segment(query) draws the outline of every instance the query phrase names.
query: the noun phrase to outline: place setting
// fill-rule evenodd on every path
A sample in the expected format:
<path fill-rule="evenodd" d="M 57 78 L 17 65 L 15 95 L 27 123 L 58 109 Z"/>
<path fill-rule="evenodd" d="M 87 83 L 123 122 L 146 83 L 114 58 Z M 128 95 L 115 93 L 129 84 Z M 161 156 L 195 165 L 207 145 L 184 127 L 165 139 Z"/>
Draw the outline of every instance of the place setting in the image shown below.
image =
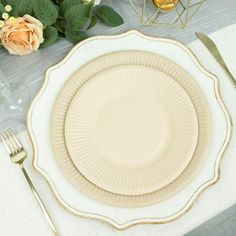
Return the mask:
<path fill-rule="evenodd" d="M 31 36 L 34 40 L 41 34 L 42 39 L 39 43 L 47 47 L 55 43 L 58 37 L 63 35 L 75 45 L 63 59 L 46 70 L 41 87 L 28 107 L 30 97 L 27 86 L 16 86 L 20 99 L 12 99 L 11 83 L 7 81 L 5 75 L 1 74 L 0 93 L 5 100 L 3 111 L 9 121 L 18 120 L 16 124 L 22 124 L 17 114 L 23 114 L 26 124 L 26 128 L 33 151 L 31 164 L 48 185 L 60 206 L 73 215 L 94 220 L 106 223 L 117 230 L 124 230 L 141 224 L 169 224 L 179 219 L 196 207 L 198 199 L 220 178 L 220 163 L 231 141 L 233 129 L 232 115 L 223 97 L 220 79 L 211 71 L 206 68 L 196 53 L 189 46 L 173 38 L 147 35 L 136 29 L 132 29 L 110 35 L 97 35 L 89 38 L 84 29 L 92 26 L 93 19 L 99 20 L 105 24 L 117 28 L 123 25 L 122 13 L 115 10 L 96 1 L 76 3 L 72 1 L 45 1 L 45 11 L 52 13 L 51 17 L 43 16 L 38 10 L 37 0 L 32 2 L 33 16 L 16 17 L 23 8 L 1 4 L 5 7 L 0 34 L 2 45 L 12 54 L 30 54 L 38 48 L 32 48 L 25 52 L 26 44 L 19 41 L 24 39 L 22 34 L 15 42 L 17 27 L 23 32 L 25 27 L 32 27 Z M 130 0 L 130 4 L 143 26 L 159 27 L 166 19 L 177 18 L 174 26 L 182 28 L 187 26 L 201 8 L 204 1 L 187 1 L 159 1 L 148 2 Z M 34 184 L 24 165 L 27 153 L 16 133 L 17 126 L 7 123 L 2 129 L 1 137 L 12 162 L 19 165 L 54 235 L 61 235 L 47 207 L 47 202 L 41 199 L 40 190 Z M 236 81 L 214 42 L 205 34 L 195 31 L 196 36 L 210 52 L 209 57 L 221 66 L 231 87 L 235 87 Z M 71 26 L 77 26 L 80 22 L 83 26 L 83 34 Z M 48 23 L 46 28 L 41 31 L 32 25 L 37 21 L 37 28 Z M 12 35 L 8 36 L 7 27 L 13 27 Z M 75 15 L 79 12 L 85 15 L 81 18 Z M 54 6 L 58 6 L 60 10 L 56 13 Z M 173 23 L 165 22 L 169 26 L 173 27 Z"/>

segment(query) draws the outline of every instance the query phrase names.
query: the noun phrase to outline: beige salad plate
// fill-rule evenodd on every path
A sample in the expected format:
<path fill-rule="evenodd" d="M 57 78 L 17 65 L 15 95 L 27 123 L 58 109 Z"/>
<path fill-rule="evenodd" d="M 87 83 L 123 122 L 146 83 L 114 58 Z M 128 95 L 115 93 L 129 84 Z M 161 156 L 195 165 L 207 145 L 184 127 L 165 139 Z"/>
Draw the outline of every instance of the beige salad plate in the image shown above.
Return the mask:
<path fill-rule="evenodd" d="M 68 110 L 65 127 L 65 133 L 66 143 L 70 157 L 80 172 L 90 181 L 99 187 L 113 193 L 128 195 L 135 195 L 151 193 L 171 183 L 186 167 L 194 154 L 198 137 L 198 124 L 195 110 L 189 97 L 183 88 L 175 81 L 162 72 L 149 67 L 138 65 L 122 65 L 100 72 L 88 80 L 77 92 Z"/>
<path fill-rule="evenodd" d="M 182 189 L 192 179 L 199 169 L 207 153 L 207 141 L 210 135 L 209 109 L 207 103 L 198 86 L 187 72 L 170 60 L 158 55 L 139 51 L 124 51 L 105 55 L 88 63 L 76 72 L 61 91 L 55 104 L 51 123 L 52 127 L 52 142 L 56 156 L 63 170 L 78 188 L 92 197 L 109 204 L 130 207 L 147 205 L 163 201 Z"/>

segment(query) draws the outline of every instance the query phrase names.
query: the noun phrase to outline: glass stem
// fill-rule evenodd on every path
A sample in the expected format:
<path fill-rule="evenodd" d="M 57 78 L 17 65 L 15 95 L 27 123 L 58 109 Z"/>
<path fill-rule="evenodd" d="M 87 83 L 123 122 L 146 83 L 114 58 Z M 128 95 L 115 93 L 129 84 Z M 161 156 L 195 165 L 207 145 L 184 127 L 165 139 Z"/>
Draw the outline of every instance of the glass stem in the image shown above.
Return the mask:
<path fill-rule="evenodd" d="M 2 71 L 0 69 L 0 96 L 3 96 L 7 101 L 11 103 L 12 101 L 11 96 L 11 92 L 9 83 L 6 78 Z"/>

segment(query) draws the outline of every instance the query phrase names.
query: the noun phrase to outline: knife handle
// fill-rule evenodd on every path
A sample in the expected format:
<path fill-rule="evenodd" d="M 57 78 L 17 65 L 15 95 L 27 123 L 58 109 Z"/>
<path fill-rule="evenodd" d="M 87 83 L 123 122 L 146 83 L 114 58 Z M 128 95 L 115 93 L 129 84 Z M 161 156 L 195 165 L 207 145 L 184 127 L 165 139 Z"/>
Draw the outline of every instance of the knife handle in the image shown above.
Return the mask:
<path fill-rule="evenodd" d="M 222 68 L 224 68 L 224 70 L 230 79 L 235 88 L 236 88 L 236 80 L 232 74 L 229 70 L 226 65 Z"/>

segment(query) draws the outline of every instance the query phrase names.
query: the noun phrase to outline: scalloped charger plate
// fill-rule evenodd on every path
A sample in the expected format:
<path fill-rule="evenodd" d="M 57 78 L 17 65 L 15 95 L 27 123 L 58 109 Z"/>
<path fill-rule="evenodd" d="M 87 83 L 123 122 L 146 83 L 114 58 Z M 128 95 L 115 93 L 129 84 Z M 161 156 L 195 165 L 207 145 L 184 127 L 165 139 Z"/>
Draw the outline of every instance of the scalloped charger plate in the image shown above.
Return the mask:
<path fill-rule="evenodd" d="M 127 33 L 115 36 L 100 36 L 91 38 L 77 45 L 68 55 L 63 61 L 48 70 L 46 74 L 46 78 L 41 90 L 35 98 L 28 113 L 27 120 L 27 126 L 34 148 L 34 157 L 33 164 L 36 169 L 48 182 L 58 201 L 67 209 L 80 216 L 96 219 L 109 223 L 118 229 L 123 229 L 136 224 L 147 223 L 166 223 L 174 220 L 178 218 L 189 210 L 201 192 L 211 185 L 216 182 L 219 176 L 219 162 L 230 140 L 231 134 L 231 127 L 230 116 L 220 95 L 218 79 L 212 74 L 202 67 L 200 63 L 191 51 L 184 45 L 174 40 L 161 38 L 153 38 L 142 34 L 136 31 L 129 31 Z M 177 62 L 190 75 L 200 88 L 209 106 L 210 112 L 214 119 L 210 120 L 212 131 L 211 137 L 208 141 L 209 150 L 202 164 L 200 169 L 192 180 L 183 189 L 167 199 L 157 204 L 149 206 L 129 208 L 119 207 L 114 207 L 110 205 L 104 204 L 90 198 L 82 192 L 78 191 L 61 170 L 57 163 L 52 146 L 50 133 L 51 131 L 51 112 L 60 91 L 63 87 L 68 79 L 82 66 L 95 58 L 105 54 L 124 50 L 140 50 L 160 55 Z M 74 168 L 73 164 L 68 162 L 68 170 Z M 63 147 L 61 152 L 65 151 Z M 191 93 L 187 94 L 191 97 Z"/>

